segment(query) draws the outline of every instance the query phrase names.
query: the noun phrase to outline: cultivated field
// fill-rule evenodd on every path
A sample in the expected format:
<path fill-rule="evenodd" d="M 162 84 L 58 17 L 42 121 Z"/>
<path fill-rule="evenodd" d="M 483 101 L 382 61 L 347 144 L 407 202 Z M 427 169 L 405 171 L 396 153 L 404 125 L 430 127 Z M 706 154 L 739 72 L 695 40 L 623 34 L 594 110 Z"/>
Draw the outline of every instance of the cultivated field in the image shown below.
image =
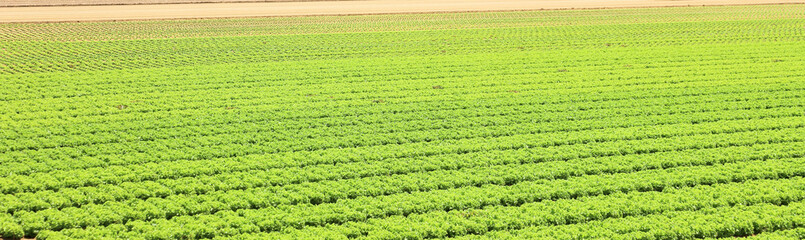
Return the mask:
<path fill-rule="evenodd" d="M 0 24 L 0 235 L 13 238 L 62 239 L 433 239 L 698 239 L 703 238 L 802 239 L 805 233 L 805 5 L 749 6 L 296 17 L 71 23 Z"/>

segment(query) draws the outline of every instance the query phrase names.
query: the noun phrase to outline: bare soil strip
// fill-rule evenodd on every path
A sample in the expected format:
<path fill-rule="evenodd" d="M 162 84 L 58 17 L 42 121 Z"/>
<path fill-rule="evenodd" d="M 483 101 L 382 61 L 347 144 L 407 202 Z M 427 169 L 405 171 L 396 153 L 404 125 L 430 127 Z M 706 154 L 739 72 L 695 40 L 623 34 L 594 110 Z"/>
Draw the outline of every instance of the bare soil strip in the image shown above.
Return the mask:
<path fill-rule="evenodd" d="M 177 4 L 143 5 L 81 6 L 31 7 L 0 7 L 0 22 L 53 22 L 172 19 L 215 18 L 289 16 L 324 15 L 386 14 L 397 13 L 462 12 L 471 11 L 500 11 L 554 9 L 622 8 L 721 5 L 777 4 L 805 3 L 805 0 L 603 0 L 440 0 L 360 0 L 356 1 L 281 2 L 239 3 Z"/>
<path fill-rule="evenodd" d="M 45 6 L 83 6 L 106 5 L 132 5 L 155 4 L 184 4 L 207 3 L 237 3 L 260 2 L 295 2 L 318 1 L 348 1 L 346 0 L 40 0 L 4 0 L 0 2 L 0 7 L 22 7 Z"/>

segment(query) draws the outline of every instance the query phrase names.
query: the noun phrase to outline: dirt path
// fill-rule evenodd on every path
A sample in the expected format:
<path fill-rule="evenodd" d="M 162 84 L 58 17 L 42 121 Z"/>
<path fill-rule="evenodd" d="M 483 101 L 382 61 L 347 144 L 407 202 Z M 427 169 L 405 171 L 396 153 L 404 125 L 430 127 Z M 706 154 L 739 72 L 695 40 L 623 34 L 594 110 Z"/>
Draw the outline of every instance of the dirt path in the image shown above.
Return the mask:
<path fill-rule="evenodd" d="M 153 4 L 178 4 L 201 3 L 233 3 L 256 2 L 289 2 L 312 1 L 327 1 L 325 0 L 2 0 L 0 3 L 0 7 L 20 7 L 43 6 L 80 6 L 103 5 L 130 5 Z M 331 1 L 339 1 L 337 0 L 328 0 Z"/>
<path fill-rule="evenodd" d="M 140 5 L 88 6 L 24 7 L 0 7 L 0 22 L 47 22 L 70 21 L 141 20 L 158 19 L 207 18 L 322 15 L 403 13 L 424 12 L 487 11 L 553 9 L 586 8 L 609 8 L 720 5 L 794 3 L 805 3 L 805 0 L 360 0 L 356 1 L 292 2 L 232 3 L 182 4 Z"/>

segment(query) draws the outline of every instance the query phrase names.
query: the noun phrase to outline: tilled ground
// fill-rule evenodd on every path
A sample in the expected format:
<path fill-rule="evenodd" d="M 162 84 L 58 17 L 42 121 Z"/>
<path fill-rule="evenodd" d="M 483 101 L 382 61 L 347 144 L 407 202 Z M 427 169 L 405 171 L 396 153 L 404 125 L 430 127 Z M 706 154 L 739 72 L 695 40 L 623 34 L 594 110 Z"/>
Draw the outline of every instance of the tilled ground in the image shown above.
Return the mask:
<path fill-rule="evenodd" d="M 616 8 L 682 6 L 721 5 L 798 3 L 805 3 L 801 0 L 609 0 L 605 1 L 589 0 L 571 0 L 563 1 L 541 0 L 502 0 L 498 1 L 476 0 L 359 0 L 361 1 L 271 2 L 183 4 L 181 4 L 81 6 L 19 7 L 0 7 L 0 22 L 45 22 L 134 20 L 251 17 L 321 15 L 381 14 L 398 13 L 484 11 L 498 11 L 587 8 Z M 133 2 L 172 2 L 197 1 L 199 0 L 125 0 Z M 112 0 L 97 0 L 87 1 L 69 0 L 77 2 L 108 2 Z M 209 1 L 227 2 L 239 0 L 200 0 Z M 20 0 L 12 0 L 12 2 L 25 2 Z"/>
<path fill-rule="evenodd" d="M 292 2 L 315 1 L 323 1 L 321 0 L 57 0 L 43 1 L 21 0 L 7 0 L 0 2 L 0 7 L 21 7 L 44 6 L 82 6 L 105 5 L 131 5 L 154 4 L 183 4 L 206 3 L 236 3 L 259 2 Z"/>

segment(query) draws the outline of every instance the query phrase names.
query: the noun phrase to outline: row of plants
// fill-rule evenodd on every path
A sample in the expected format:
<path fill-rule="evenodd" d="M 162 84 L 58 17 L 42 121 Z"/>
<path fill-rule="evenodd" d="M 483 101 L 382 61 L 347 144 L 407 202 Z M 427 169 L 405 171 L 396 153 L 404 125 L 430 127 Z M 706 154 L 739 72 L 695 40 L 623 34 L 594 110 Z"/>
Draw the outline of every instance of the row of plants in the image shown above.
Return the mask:
<path fill-rule="evenodd" d="M 737 139 L 744 142 L 798 140 L 802 136 L 797 134 L 803 131 L 801 117 L 778 118 L 761 119 L 754 123 L 750 121 L 737 121 L 732 124 L 718 122 L 689 124 L 674 124 L 663 126 L 629 126 L 599 130 L 586 130 L 559 132 L 541 131 L 536 128 L 492 128 L 489 130 L 464 131 L 465 136 L 460 132 L 446 131 L 447 136 L 435 138 L 425 135 L 410 135 L 423 140 L 411 142 L 393 134 L 388 137 L 396 142 L 379 142 L 366 146 L 361 145 L 349 148 L 338 142 L 315 141 L 320 147 L 334 144 L 331 148 L 335 156 L 341 155 L 341 161 L 365 161 L 366 158 L 344 159 L 345 153 L 352 152 L 375 155 L 375 158 L 391 158 L 404 159 L 410 157 L 524 148 L 542 149 L 548 147 L 563 146 L 588 148 L 610 144 L 618 144 L 624 140 L 643 140 L 647 142 L 666 142 L 664 148 L 693 144 L 705 145 L 721 143 L 710 140 L 698 140 L 711 138 L 722 139 Z M 121 183 L 129 179 L 152 180 L 187 172 L 185 176 L 198 176 L 201 169 L 212 170 L 207 162 L 203 162 L 207 167 L 195 168 L 188 168 L 187 162 L 182 162 L 173 169 L 166 168 L 166 162 L 146 163 L 147 164 L 47 172 L 28 175 L 11 175 L 0 178 L 3 183 L 2 193 L 32 192 L 44 190 L 55 190 L 64 187 L 74 187 L 91 186 L 103 183 Z M 265 171 L 269 165 L 283 164 L 287 167 L 308 165 L 282 154 L 264 155 L 255 155 Z M 200 148 L 208 154 L 220 154 L 228 151 L 241 153 L 252 151 L 276 152 L 257 147 L 260 142 L 250 145 L 241 145 Z M 158 145 L 154 145 L 165 156 L 185 156 L 179 150 L 175 155 L 165 155 L 171 153 L 170 148 Z M 155 154 L 128 154 L 132 158 L 143 158 Z M 231 161 L 219 161 L 219 164 L 224 164 L 225 168 L 231 168 Z M 324 158 L 328 162 L 315 164 L 331 164 L 338 159 Z M 619 149 L 619 154 L 635 151 L 631 149 Z M 371 141 L 371 138 L 361 136 L 362 142 Z M 438 140 L 441 146 L 435 147 L 431 142 Z M 308 151 L 287 151 L 293 153 L 311 152 L 304 148 Z M 278 146 L 269 142 L 268 147 Z M 708 125 L 713 128 L 701 128 Z M 581 152 L 589 154 L 590 150 Z M 645 147 L 653 147 L 653 143 Z M 313 152 L 323 152 L 319 149 Z M 269 161 L 266 157 L 275 159 Z M 764 136 L 757 136 L 762 132 Z M 244 164 L 243 160 L 237 163 Z M 150 167 L 155 165 L 163 167 Z"/>
<path fill-rule="evenodd" d="M 300 205 L 285 209 L 266 208 L 223 211 L 210 215 L 177 216 L 167 219 L 163 218 L 147 221 L 138 220 L 122 224 L 113 224 L 103 227 L 77 228 L 64 231 L 82 234 L 86 231 L 102 233 L 126 228 L 129 234 L 141 234 L 152 237 L 154 232 L 169 238 L 206 238 L 261 231 L 266 232 L 277 231 L 276 239 L 288 233 L 309 237 L 317 235 L 328 236 L 324 232 L 356 237 L 373 233 L 391 232 L 399 234 L 422 228 L 420 235 L 431 237 L 446 237 L 450 236 L 426 236 L 432 226 L 467 223 L 427 216 L 432 211 L 443 212 L 504 206 L 516 206 L 548 200 L 572 199 L 590 196 L 608 195 L 619 192 L 661 191 L 665 189 L 745 181 L 753 179 L 776 179 L 802 176 L 805 172 L 801 172 L 802 158 L 744 162 L 712 166 L 683 167 L 668 169 L 576 177 L 563 180 L 524 182 L 507 185 L 484 185 L 480 187 L 466 187 L 454 189 L 407 193 L 375 197 L 360 197 L 355 199 L 317 205 Z M 64 227 L 81 227 L 75 221 L 81 219 L 90 219 L 94 216 L 103 216 L 99 213 L 86 215 L 49 213 L 47 220 L 21 212 L 17 218 L 28 222 L 23 226 L 51 226 L 58 230 Z M 761 190 L 773 194 L 786 194 L 778 200 L 767 197 L 758 197 L 759 202 L 772 201 L 779 204 L 799 200 L 803 197 L 801 181 L 797 188 L 789 191 L 780 189 L 784 184 L 777 184 L 778 191 Z M 741 202 L 751 202 L 748 196 L 731 198 Z M 491 216 L 478 220 L 492 221 L 506 218 Z M 653 203 L 647 206 L 653 208 L 672 206 Z M 511 221 L 526 221 L 524 217 L 514 217 Z M 696 195 L 692 198 L 702 198 L 707 195 Z M 187 223 L 200 228 L 187 227 Z M 182 236 L 188 233 L 201 235 Z M 509 226 L 504 222 L 496 225 Z M 384 240 L 390 235 L 382 234 Z M 409 226 L 399 221 L 409 222 Z"/>

